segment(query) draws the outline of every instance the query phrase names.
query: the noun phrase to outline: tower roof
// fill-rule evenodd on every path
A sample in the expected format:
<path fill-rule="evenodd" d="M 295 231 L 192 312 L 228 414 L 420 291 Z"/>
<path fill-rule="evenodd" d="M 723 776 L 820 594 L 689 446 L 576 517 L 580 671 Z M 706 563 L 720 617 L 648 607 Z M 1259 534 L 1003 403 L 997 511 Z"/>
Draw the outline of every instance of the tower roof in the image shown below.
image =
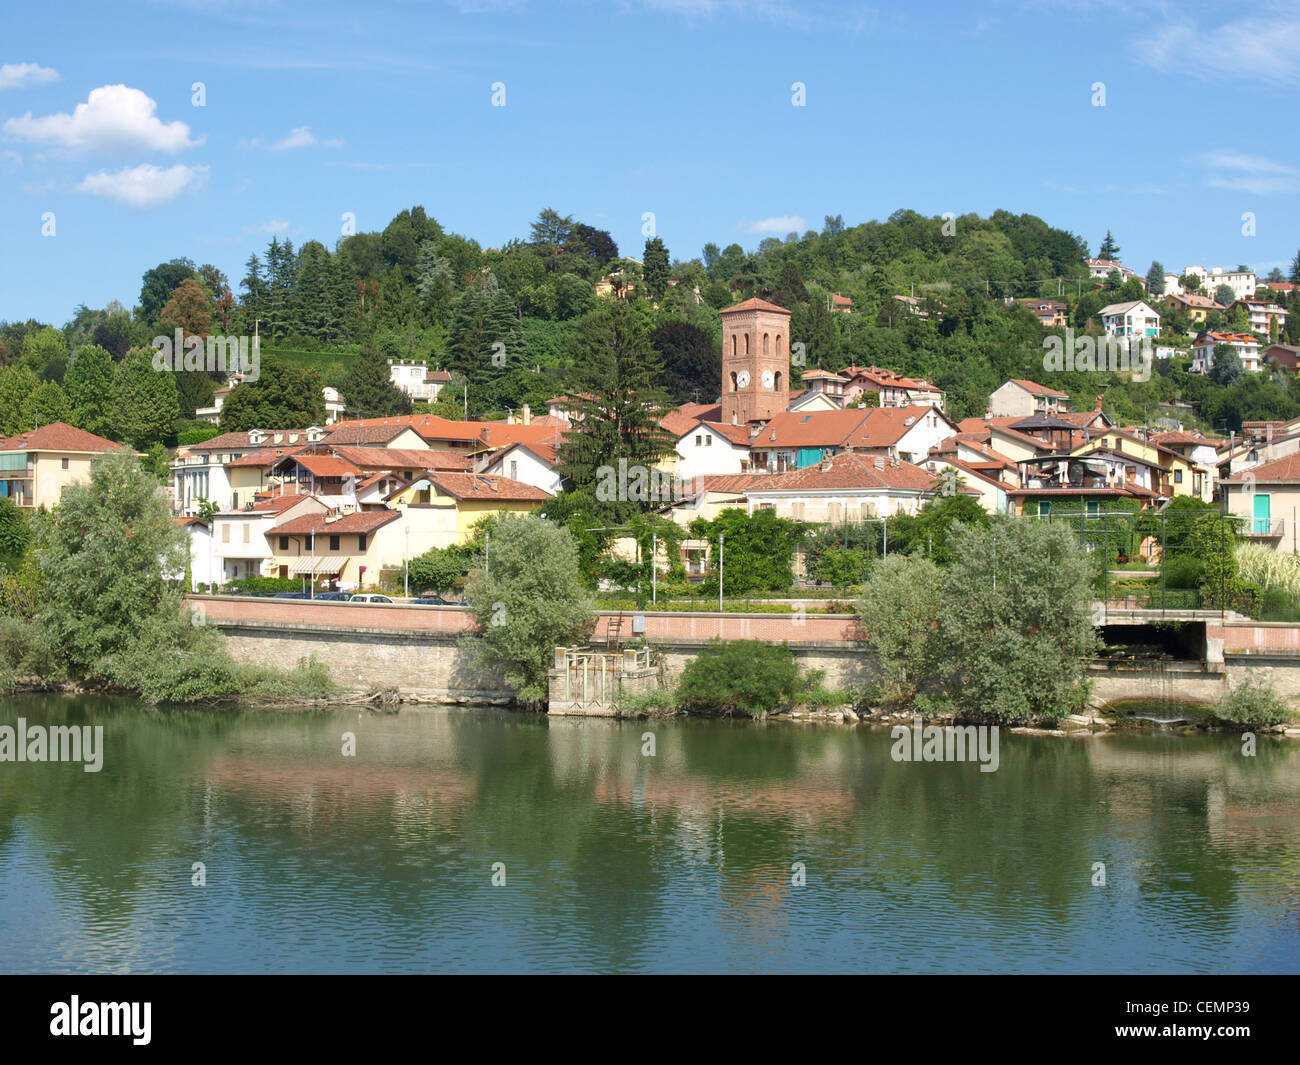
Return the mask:
<path fill-rule="evenodd" d="M 733 312 L 760 310 L 790 315 L 790 311 L 770 302 L 757 298 L 752 298 L 724 309 L 719 313 L 726 314 Z"/>

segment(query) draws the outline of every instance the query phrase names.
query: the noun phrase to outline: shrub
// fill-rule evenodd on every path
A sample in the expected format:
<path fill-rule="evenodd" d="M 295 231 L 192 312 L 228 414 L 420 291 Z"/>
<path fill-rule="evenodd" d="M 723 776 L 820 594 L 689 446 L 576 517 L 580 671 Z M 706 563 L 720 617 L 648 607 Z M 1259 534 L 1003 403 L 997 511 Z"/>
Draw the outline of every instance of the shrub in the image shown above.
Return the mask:
<path fill-rule="evenodd" d="M 591 601 L 580 576 L 577 548 L 570 533 L 539 516 L 502 518 L 491 540 L 490 571 L 475 570 L 466 587 L 481 641 L 480 658 L 486 665 L 500 669 L 522 703 L 541 704 L 548 696 L 548 675 L 556 647 L 576 642 L 590 632 L 594 617 Z"/>
<path fill-rule="evenodd" d="M 937 667 L 941 654 L 941 643 L 938 629 L 943 571 L 927 558 L 891 555 L 877 564 L 856 605 L 861 628 L 877 654 L 880 683 L 875 699 L 889 705 L 909 702 L 924 685 L 937 681 Z"/>
<path fill-rule="evenodd" d="M 1223 723 L 1247 726 L 1270 726 L 1282 724 L 1296 716 L 1281 696 L 1261 678 L 1250 676 L 1222 699 L 1214 711 L 1215 718 Z"/>
<path fill-rule="evenodd" d="M 786 644 L 775 645 L 756 640 L 724 641 L 714 638 L 684 670 L 678 685 L 677 700 L 686 709 L 698 712 L 719 712 L 730 715 L 738 711 L 753 716 L 793 703 L 799 698 L 803 688 L 798 665 L 793 653 Z"/>
<path fill-rule="evenodd" d="M 1164 579 L 1167 588 L 1192 589 L 1199 585 L 1203 569 L 1203 565 L 1200 559 L 1191 555 L 1180 555 L 1166 554 L 1164 565 Z"/>

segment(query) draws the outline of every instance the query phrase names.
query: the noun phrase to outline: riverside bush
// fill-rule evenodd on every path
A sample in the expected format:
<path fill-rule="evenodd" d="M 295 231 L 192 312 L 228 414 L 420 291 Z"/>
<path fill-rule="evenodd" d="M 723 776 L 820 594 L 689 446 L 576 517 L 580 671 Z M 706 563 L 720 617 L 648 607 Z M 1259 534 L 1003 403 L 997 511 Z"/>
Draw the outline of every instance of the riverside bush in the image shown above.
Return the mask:
<path fill-rule="evenodd" d="M 1228 724 L 1247 726 L 1272 726 L 1282 724 L 1296 716 L 1277 692 L 1260 677 L 1248 677 L 1245 681 L 1226 695 L 1214 710 L 1214 716 L 1218 721 Z"/>
<path fill-rule="evenodd" d="M 722 641 L 714 637 L 683 670 L 677 690 L 677 702 L 686 709 L 700 712 L 743 713 L 753 716 L 796 702 L 805 687 L 794 654 L 785 643 L 775 645 L 756 640 Z"/>

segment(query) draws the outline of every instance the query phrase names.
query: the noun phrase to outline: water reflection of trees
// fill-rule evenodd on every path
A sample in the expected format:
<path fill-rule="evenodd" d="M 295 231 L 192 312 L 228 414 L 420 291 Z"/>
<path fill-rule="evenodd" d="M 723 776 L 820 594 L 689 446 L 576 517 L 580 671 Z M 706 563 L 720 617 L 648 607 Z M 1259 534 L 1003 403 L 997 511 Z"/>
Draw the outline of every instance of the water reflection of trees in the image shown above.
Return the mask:
<path fill-rule="evenodd" d="M 1285 901 L 1274 877 L 1300 863 L 1294 811 L 1300 785 L 1297 749 L 1262 741 L 1256 759 L 1243 759 L 1236 738 L 1127 736 L 1066 740 L 1003 734 L 999 772 L 982 774 L 976 765 L 894 763 L 888 730 L 803 728 L 736 722 L 559 721 L 484 710 L 290 715 L 148 711 L 117 702 L 60 698 L 15 700 L 0 719 L 105 725 L 105 770 L 87 775 L 77 766 L 6 766 L 0 777 L 0 857 L 14 847 L 18 824 L 52 870 L 58 891 L 81 907 L 89 926 L 127 923 L 188 877 L 191 860 L 216 860 L 222 877 L 237 880 L 250 924 L 306 904 L 374 926 L 399 958 L 451 966 L 440 944 L 497 936 L 497 952 L 479 959 L 483 967 L 590 968 L 689 967 L 691 943 L 671 945 L 684 920 L 705 929 L 741 968 L 770 969 L 808 935 L 849 937 L 869 957 L 896 922 L 918 912 L 968 915 L 1008 927 L 1030 915 L 1069 926 L 1093 900 L 1088 880 L 1093 861 L 1106 861 L 1112 886 L 1131 884 L 1139 905 L 1177 905 L 1207 930 L 1227 930 L 1244 890 Z M 506 863 L 508 888 L 490 886 L 492 863 Z M 339 754 L 344 730 L 357 734 L 357 758 Z M 808 886 L 791 886 L 791 864 L 806 863 Z M 642 735 L 656 734 L 656 757 L 641 756 Z"/>

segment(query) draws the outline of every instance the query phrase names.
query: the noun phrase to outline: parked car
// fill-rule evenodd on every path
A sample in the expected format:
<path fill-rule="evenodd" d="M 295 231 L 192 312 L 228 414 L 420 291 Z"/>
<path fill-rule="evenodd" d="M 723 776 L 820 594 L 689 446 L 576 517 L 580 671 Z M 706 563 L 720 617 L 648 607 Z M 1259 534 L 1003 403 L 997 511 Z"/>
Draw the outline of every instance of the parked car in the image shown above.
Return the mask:
<path fill-rule="evenodd" d="M 385 595 L 377 593 L 361 593 L 352 595 L 349 602 L 354 603 L 381 604 L 393 605 L 394 601 L 393 599 Z"/>
<path fill-rule="evenodd" d="M 409 599 L 410 605 L 448 605 L 448 601 L 437 595 L 429 595 Z"/>
<path fill-rule="evenodd" d="M 329 591 L 315 595 L 315 600 L 320 601 L 345 602 L 352 600 L 354 597 L 352 593 L 336 591 Z"/>
<path fill-rule="evenodd" d="M 283 592 L 274 593 L 273 598 L 286 599 L 308 599 L 308 594 L 304 592 L 291 592 L 287 591 Z"/>

